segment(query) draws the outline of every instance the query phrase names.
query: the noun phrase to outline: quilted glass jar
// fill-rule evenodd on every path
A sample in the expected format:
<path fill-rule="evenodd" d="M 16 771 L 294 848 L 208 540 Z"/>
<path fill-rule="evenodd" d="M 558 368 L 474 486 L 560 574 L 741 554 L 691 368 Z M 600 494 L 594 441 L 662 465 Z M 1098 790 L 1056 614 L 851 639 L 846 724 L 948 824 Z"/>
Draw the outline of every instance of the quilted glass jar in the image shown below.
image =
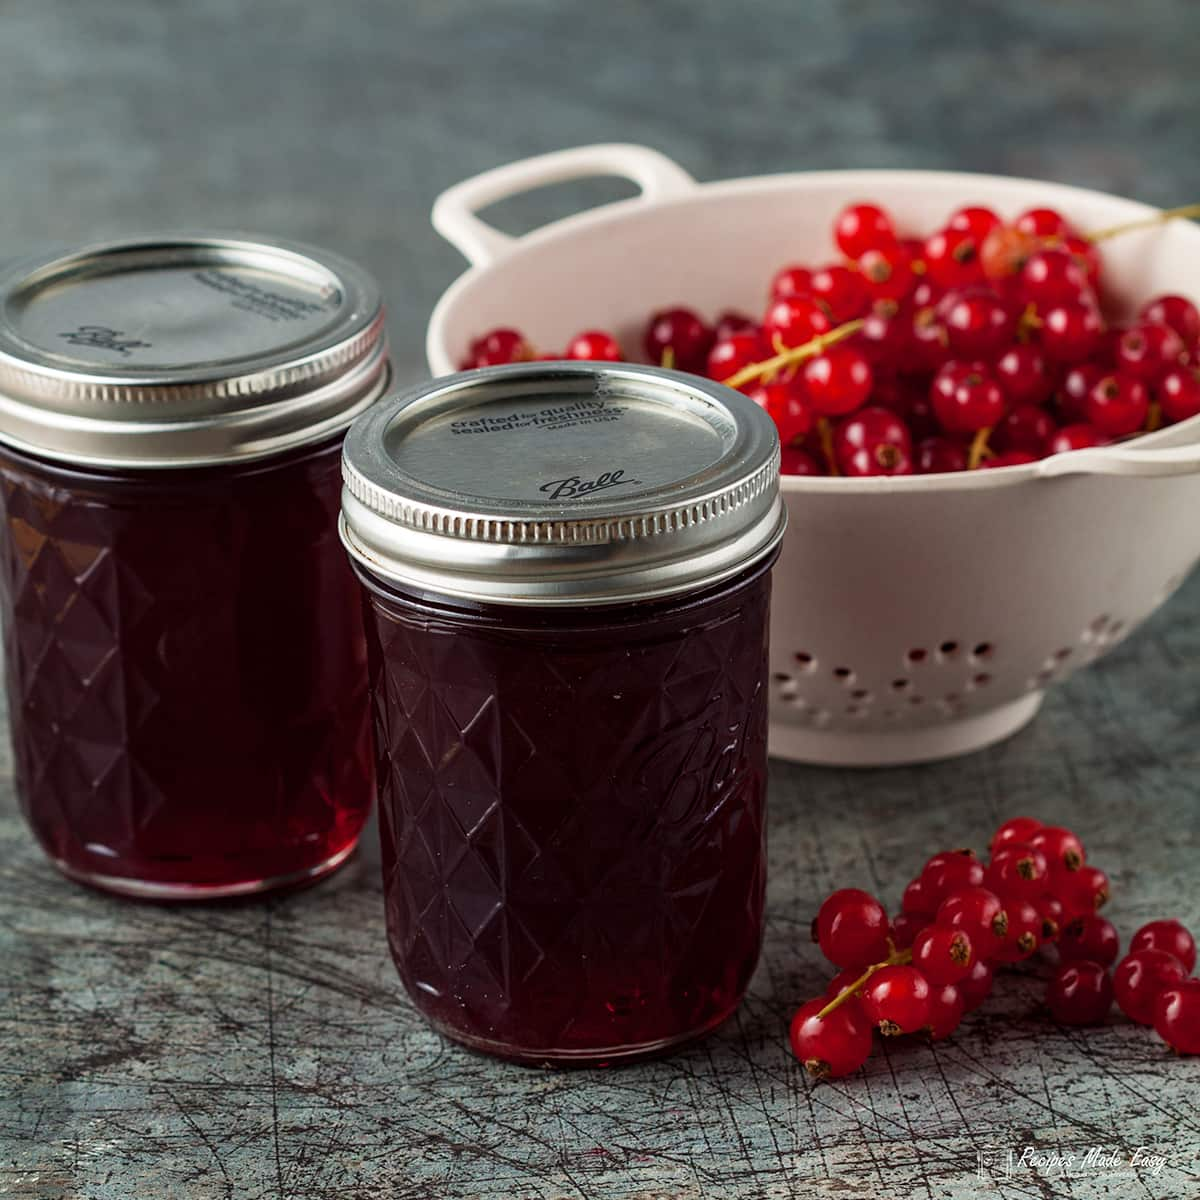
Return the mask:
<path fill-rule="evenodd" d="M 373 282 L 349 262 L 304 247 L 217 237 L 169 237 L 107 244 L 12 268 L 0 284 L 0 602 L 17 788 L 24 815 L 48 855 L 69 876 L 119 893 L 165 900 L 235 895 L 305 882 L 335 868 L 353 850 L 373 798 L 365 644 L 358 587 L 337 538 L 341 432 L 386 388 L 388 368 L 379 297 Z"/>
<path fill-rule="evenodd" d="M 537 364 L 453 376 L 382 404 L 354 424 L 346 441 L 342 535 L 364 585 L 376 742 L 387 925 L 392 953 L 411 1000 L 440 1031 L 477 1049 L 530 1062 L 603 1062 L 655 1053 L 700 1035 L 734 1012 L 756 964 L 762 933 L 766 767 L 766 664 L 770 574 L 785 520 L 778 496 L 778 446 L 770 420 L 741 395 L 687 376 L 637 366 Z"/>

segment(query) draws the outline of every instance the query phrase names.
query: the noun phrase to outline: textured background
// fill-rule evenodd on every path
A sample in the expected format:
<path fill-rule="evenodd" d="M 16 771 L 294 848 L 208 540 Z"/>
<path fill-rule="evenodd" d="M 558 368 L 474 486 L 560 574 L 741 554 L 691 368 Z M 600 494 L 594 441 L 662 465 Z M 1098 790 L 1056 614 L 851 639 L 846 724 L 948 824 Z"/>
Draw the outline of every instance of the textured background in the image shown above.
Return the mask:
<path fill-rule="evenodd" d="M 15 812 L 7 757 L 0 771 L 0 1197 L 359 1198 L 889 1197 L 1193 1197 L 1200 1193 L 1200 1064 L 1171 1059 L 1149 1035 L 1114 1017 L 1102 1031 L 1058 1031 L 1036 1016 L 1037 980 L 1014 977 L 952 1043 L 877 1054 L 864 1077 L 811 1089 L 785 1054 L 787 1012 L 824 980 L 805 928 L 823 891 L 857 881 L 896 901 L 901 883 L 933 849 L 983 839 L 992 823 L 1020 808 L 1075 824 L 1115 879 L 1114 917 L 1124 933 L 1168 910 L 1200 925 L 1196 781 L 1200 758 L 1200 581 L 1194 579 L 1143 632 L 1053 696 L 1035 726 L 1008 744 L 957 764 L 868 774 L 774 767 L 770 915 L 763 965 L 739 1018 L 703 1045 L 657 1064 L 606 1073 L 543 1074 L 504 1067 L 444 1046 L 415 1019 L 399 992 L 383 940 L 373 831 L 351 867 L 319 890 L 269 903 L 195 909 L 140 908 L 89 895 L 57 879 L 30 845 Z M 385 285 L 400 375 L 417 377 L 428 309 L 462 265 L 426 224 L 433 196 L 456 180 L 514 158 L 591 140 L 637 140 L 663 148 L 701 179 L 779 169 L 893 165 L 990 169 L 1089 184 L 1166 204 L 1200 199 L 1200 8 L 1179 2 L 700 3 L 402 0 L 316 4 L 219 0 L 0 0 L 0 257 L 44 244 L 159 227 L 210 226 L 269 231 L 326 244 L 367 263 Z M 1166 1156 L 1162 1170 L 1004 1173 L 1005 1155 L 1028 1144 L 1083 1156 L 1094 1145 L 1130 1158 L 1141 1145 Z M 495 211 L 514 233 L 624 190 L 600 181 L 530 196 Z"/>

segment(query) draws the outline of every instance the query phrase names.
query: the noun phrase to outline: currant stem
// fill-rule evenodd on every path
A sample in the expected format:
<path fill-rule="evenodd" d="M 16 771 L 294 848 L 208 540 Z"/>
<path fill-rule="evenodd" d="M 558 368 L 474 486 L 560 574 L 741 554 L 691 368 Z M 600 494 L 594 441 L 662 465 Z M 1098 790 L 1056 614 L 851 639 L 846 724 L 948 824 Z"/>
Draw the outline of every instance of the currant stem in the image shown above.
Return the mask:
<path fill-rule="evenodd" d="M 737 388 L 750 381 L 803 362 L 822 353 L 825 349 L 842 341 L 858 332 L 865 324 L 864 319 L 856 319 L 847 322 L 798 346 L 787 349 L 766 360 L 750 364 L 723 381 L 726 386 Z"/>
<path fill-rule="evenodd" d="M 675 355 L 673 346 L 668 346 L 663 349 L 660 364 L 663 369 L 673 369 L 675 364 Z"/>
<path fill-rule="evenodd" d="M 973 470 L 978 468 L 984 457 L 989 455 L 988 440 L 992 432 L 992 427 L 984 427 L 976 432 L 970 447 L 968 457 L 968 469 Z"/>
<path fill-rule="evenodd" d="M 833 446 L 832 425 L 827 417 L 820 417 L 817 422 L 818 436 L 830 475 L 837 476 L 839 472 Z"/>
<path fill-rule="evenodd" d="M 1086 235 L 1085 240 L 1094 244 L 1125 233 L 1164 224 L 1174 219 L 1200 219 L 1200 204 L 1188 205 L 1165 210 L 1153 216 L 1119 224 Z"/>
<path fill-rule="evenodd" d="M 1162 421 L 1162 412 L 1160 404 L 1156 401 L 1152 401 L 1149 406 L 1145 428 L 1145 432 L 1152 432 L 1156 431 L 1161 427 Z"/>
<path fill-rule="evenodd" d="M 818 1020 L 824 1019 L 859 991 L 869 980 L 874 973 L 887 966 L 909 964 L 912 960 L 911 948 L 899 951 L 893 951 L 886 960 L 868 966 L 860 977 L 842 989 L 817 1015 Z"/>

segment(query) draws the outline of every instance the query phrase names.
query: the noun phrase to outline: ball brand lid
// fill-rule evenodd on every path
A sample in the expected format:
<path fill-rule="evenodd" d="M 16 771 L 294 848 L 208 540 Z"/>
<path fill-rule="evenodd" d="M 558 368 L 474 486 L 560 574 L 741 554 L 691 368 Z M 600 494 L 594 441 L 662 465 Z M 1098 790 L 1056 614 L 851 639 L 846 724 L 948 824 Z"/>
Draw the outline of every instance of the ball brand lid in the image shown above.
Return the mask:
<path fill-rule="evenodd" d="M 182 234 L 147 237 L 91 245 L 62 255 L 9 265 L 0 276 L 0 440 L 47 457 L 103 466 L 176 467 L 259 458 L 334 435 L 383 392 L 389 376 L 380 292 L 368 274 L 344 259 L 310 247 L 242 236 Z"/>
<path fill-rule="evenodd" d="M 593 604 L 677 594 L 728 578 L 775 547 L 787 521 L 778 492 L 780 446 L 771 419 L 744 395 L 693 376 L 634 364 L 525 363 L 446 377 L 382 402 L 355 422 L 345 440 L 342 536 L 351 555 L 371 573 L 401 584 L 458 597 L 518 604 Z"/>

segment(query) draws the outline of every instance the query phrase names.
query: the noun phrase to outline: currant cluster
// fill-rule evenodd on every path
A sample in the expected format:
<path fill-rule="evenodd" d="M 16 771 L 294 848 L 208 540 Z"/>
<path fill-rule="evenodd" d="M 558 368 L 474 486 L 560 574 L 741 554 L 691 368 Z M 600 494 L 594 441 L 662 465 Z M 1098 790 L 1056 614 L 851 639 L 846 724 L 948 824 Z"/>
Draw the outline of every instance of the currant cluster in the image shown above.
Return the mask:
<path fill-rule="evenodd" d="M 948 472 L 1028 463 L 1047 455 L 1126 439 L 1200 413 L 1200 310 L 1184 296 L 1164 295 L 1147 302 L 1132 323 L 1106 318 L 1102 307 L 1103 267 L 1099 244 L 1126 226 L 1084 236 L 1051 208 L 1030 209 L 1008 224 L 986 206 L 967 206 L 952 213 L 944 227 L 923 240 L 901 236 L 888 212 L 873 203 L 847 206 L 834 222 L 833 237 L 842 260 L 818 267 L 786 265 L 774 275 L 762 320 L 728 310 L 711 326 L 688 307 L 654 312 L 645 327 L 642 348 L 649 361 L 706 376 L 745 391 L 773 417 L 784 445 L 784 473 L 860 476 Z M 539 358 L 529 340 L 514 329 L 495 329 L 472 344 L 461 369 Z M 539 357 L 617 361 L 629 357 L 610 333 L 593 329 L 573 337 L 563 352 Z"/>
<path fill-rule="evenodd" d="M 986 865 L 967 849 L 934 854 L 904 890 L 900 913 L 891 921 L 883 905 L 867 892 L 852 888 L 836 890 L 824 901 L 811 930 L 825 957 L 840 970 L 824 993 L 801 1006 L 790 1023 L 791 1050 L 814 1078 L 841 1077 L 860 1068 L 871 1052 L 876 1032 L 886 1037 L 924 1032 L 935 1041 L 951 1036 L 965 1015 L 982 1004 L 992 989 L 996 968 L 1027 960 L 1041 948 L 1055 943 L 1059 960 L 1047 987 L 1046 1004 L 1052 1016 L 1062 1024 L 1083 1025 L 1102 1022 L 1115 999 L 1125 1014 L 1154 1029 L 1177 1053 L 1200 1054 L 1200 980 L 1190 978 L 1196 962 L 1196 942 L 1177 920 L 1156 920 L 1138 930 L 1111 978 L 1108 971 L 1120 951 L 1116 928 L 1097 912 L 1110 896 L 1106 873 L 1087 862 L 1084 847 L 1073 831 L 1017 816 L 995 830 Z"/>

